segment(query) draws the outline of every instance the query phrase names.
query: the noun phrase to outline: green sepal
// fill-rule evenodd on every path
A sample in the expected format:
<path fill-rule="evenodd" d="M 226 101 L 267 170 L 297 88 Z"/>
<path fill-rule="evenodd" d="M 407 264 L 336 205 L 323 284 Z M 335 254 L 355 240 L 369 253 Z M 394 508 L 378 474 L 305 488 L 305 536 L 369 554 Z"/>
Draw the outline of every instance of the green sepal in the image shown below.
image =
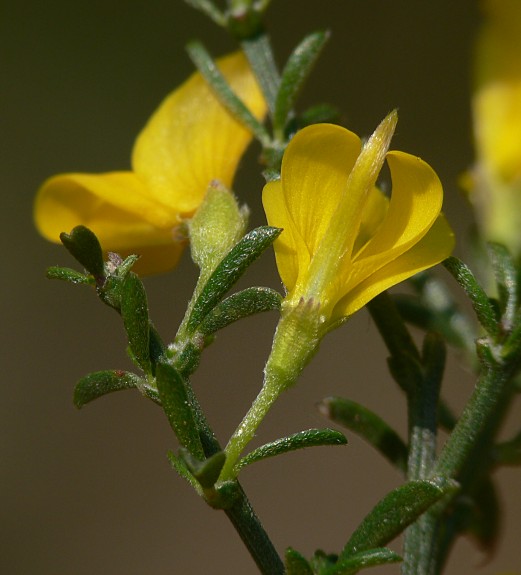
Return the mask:
<path fill-rule="evenodd" d="M 500 244 L 489 242 L 487 248 L 492 264 L 498 290 L 500 308 L 502 316 L 502 328 L 507 331 L 511 330 L 518 305 L 518 280 L 516 266 L 511 254 L 506 247 Z"/>
<path fill-rule="evenodd" d="M 212 309 L 220 302 L 227 291 L 232 287 L 251 264 L 269 247 L 282 231 L 281 229 L 268 226 L 264 226 L 252 230 L 241 239 L 222 260 L 208 280 L 195 303 L 186 327 L 189 333 L 194 333 L 199 325 Z"/>
<path fill-rule="evenodd" d="M 69 282 L 69 283 L 78 284 L 94 285 L 95 281 L 93 277 L 89 275 L 84 274 L 73 269 L 56 266 L 52 266 L 47 269 L 46 274 L 47 279 L 56 279 Z"/>
<path fill-rule="evenodd" d="M 195 478 L 187 466 L 186 461 L 182 457 L 178 457 L 174 452 L 170 451 L 167 453 L 167 457 L 171 465 L 176 472 L 191 485 L 198 494 L 203 498 L 204 494 L 202 488 L 200 484 Z"/>
<path fill-rule="evenodd" d="M 236 469 L 241 469 L 246 466 L 264 459 L 276 456 L 288 452 L 315 446 L 340 445 L 347 445 L 347 440 L 343 434 L 335 430 L 329 429 L 308 429 L 263 445 L 251 452 L 240 460 L 237 464 Z"/>
<path fill-rule="evenodd" d="M 286 549 L 285 556 L 285 575 L 314 575 L 311 567 L 306 559 L 300 553 L 293 549 L 290 547 Z"/>
<path fill-rule="evenodd" d="M 273 289 L 264 287 L 251 287 L 234 294 L 225 299 L 214 307 L 203 320 L 198 328 L 198 332 L 206 336 L 211 334 L 241 319 L 257 313 L 273 310 L 279 310 L 282 300 L 282 296 Z"/>
<path fill-rule="evenodd" d="M 339 560 L 335 565 L 322 571 L 320 575 L 354 575 L 363 569 L 369 568 L 392 563 L 396 563 L 402 561 L 402 557 L 388 548 L 382 547 L 359 552 L 352 555 L 347 558 Z"/>
<path fill-rule="evenodd" d="M 382 454 L 400 471 L 405 471 L 407 467 L 408 449 L 405 443 L 397 433 L 379 416 L 365 407 L 351 400 L 338 397 L 327 397 L 318 406 L 320 412 L 334 422 L 343 426 L 359 435 Z"/>
<path fill-rule="evenodd" d="M 494 307 L 483 289 L 469 268 L 463 262 L 456 258 L 451 256 L 442 263 L 464 290 L 469 298 L 478 320 L 485 330 L 493 337 L 497 337 L 498 333 L 498 319 Z"/>
<path fill-rule="evenodd" d="M 135 273 L 131 272 L 125 278 L 122 283 L 120 291 L 121 303 L 121 313 L 128 340 L 132 358 L 139 367 L 147 373 L 151 373 L 150 350 L 150 330 L 146 292 L 142 282 Z"/>
<path fill-rule="evenodd" d="M 196 424 L 189 393 L 187 389 L 188 384 L 178 371 L 170 364 L 163 362 L 159 362 L 156 367 L 156 382 L 163 409 L 167 417 L 171 427 L 175 433 L 181 445 L 187 449 L 193 456 L 200 459 L 204 459 L 204 453 Z"/>
<path fill-rule="evenodd" d="M 202 282 L 211 274 L 223 258 L 245 233 L 249 213 L 245 206 L 239 207 L 236 199 L 231 191 L 218 181 L 210 182 L 203 201 L 193 216 L 187 223 L 192 260 L 197 264 L 201 271 Z"/>
<path fill-rule="evenodd" d="M 400 534 L 409 525 L 433 505 L 448 494 L 456 490 L 458 484 L 444 478 L 436 478 L 429 480 L 423 480 L 411 481 L 395 489 L 386 495 L 383 499 L 379 501 L 354 532 L 344 548 L 341 555 L 342 560 L 358 552 L 384 546 Z"/>
<path fill-rule="evenodd" d="M 181 448 L 179 451 L 179 455 L 184 461 L 191 474 L 200 484 L 205 489 L 209 489 L 213 487 L 218 479 L 226 459 L 226 455 L 223 451 L 219 451 L 208 458 L 203 460 L 194 457 L 185 449 Z"/>
<path fill-rule="evenodd" d="M 329 32 L 325 31 L 320 31 L 308 35 L 295 49 L 290 56 L 281 75 L 280 85 L 275 102 L 275 110 L 273 118 L 273 126 L 275 134 L 284 134 L 285 128 L 299 93 L 312 70 L 321 52 L 330 36 Z"/>
<path fill-rule="evenodd" d="M 79 380 L 75 387 L 73 399 L 75 406 L 80 408 L 97 398 L 110 393 L 126 389 L 137 388 L 145 395 L 157 403 L 160 403 L 157 391 L 144 380 L 133 373 L 121 370 L 106 370 L 91 373 Z"/>
<path fill-rule="evenodd" d="M 70 234 L 63 232 L 60 235 L 60 239 L 63 245 L 76 260 L 98 281 L 104 277 L 104 268 L 103 253 L 99 242 L 96 236 L 91 230 L 81 225 L 74 227 Z"/>

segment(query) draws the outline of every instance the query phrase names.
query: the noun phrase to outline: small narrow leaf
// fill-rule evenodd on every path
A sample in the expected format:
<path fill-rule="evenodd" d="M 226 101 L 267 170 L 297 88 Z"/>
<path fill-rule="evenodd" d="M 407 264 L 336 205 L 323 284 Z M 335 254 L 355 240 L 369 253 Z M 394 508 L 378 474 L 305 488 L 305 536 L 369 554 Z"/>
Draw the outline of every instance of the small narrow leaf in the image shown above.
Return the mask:
<path fill-rule="evenodd" d="M 204 335 L 209 335 L 242 318 L 261 312 L 280 309 L 282 297 L 278 292 L 269 288 L 261 287 L 251 287 L 234 294 L 233 294 L 218 304 L 211 310 L 198 327 L 198 331 Z"/>
<path fill-rule="evenodd" d="M 185 449 L 181 448 L 180 451 L 180 456 L 185 462 L 187 467 L 203 488 L 209 489 L 213 487 L 218 479 L 226 459 L 226 455 L 223 451 L 219 451 L 208 458 L 209 459 L 200 460 L 194 457 Z"/>
<path fill-rule="evenodd" d="M 209 278 L 195 304 L 188 322 L 188 330 L 194 332 L 198 326 L 210 311 L 218 304 L 229 289 L 234 285 L 249 266 L 260 256 L 263 251 L 269 247 L 282 231 L 281 229 L 268 226 L 264 226 L 255 229 L 246 234 L 230 251 L 223 259 Z"/>
<path fill-rule="evenodd" d="M 94 281 L 92 276 L 88 276 L 73 269 L 55 266 L 47 268 L 46 277 L 49 279 L 56 279 L 69 282 L 75 284 L 81 284 L 94 285 Z"/>
<path fill-rule="evenodd" d="M 282 438 L 264 445 L 254 450 L 244 457 L 238 462 L 237 467 L 239 469 L 258 461 L 288 452 L 315 446 L 338 445 L 343 445 L 347 444 L 347 440 L 342 433 L 331 429 L 310 429 L 308 430 L 299 432 L 290 436 Z"/>
<path fill-rule="evenodd" d="M 138 388 L 142 385 L 143 380 L 138 376 L 130 372 L 119 370 L 102 371 L 94 372 L 82 378 L 76 385 L 74 392 L 73 400 L 76 407 L 80 408 L 92 401 L 106 394 L 125 389 Z"/>
<path fill-rule="evenodd" d="M 156 367 L 156 381 L 160 399 L 165 413 L 173 430 L 182 446 L 186 448 L 193 456 L 199 459 L 204 459 L 204 454 L 197 428 L 189 394 L 186 386 L 189 385 L 172 365 L 167 363 L 159 362 Z"/>
<path fill-rule="evenodd" d="M 498 335 L 498 327 L 496 315 L 493 307 L 487 295 L 470 270 L 465 264 L 455 257 L 450 257 L 442 263 L 461 286 L 468 296 L 478 319 L 480 323 L 489 334 L 494 337 Z"/>
<path fill-rule="evenodd" d="M 141 281 L 135 273 L 131 272 L 125 278 L 121 287 L 121 313 L 129 344 L 133 357 L 138 365 L 146 372 L 150 373 L 150 331 L 147 299 L 145 289 Z"/>
<path fill-rule="evenodd" d="M 505 246 L 495 243 L 490 242 L 488 245 L 488 251 L 491 259 L 498 288 L 499 295 L 502 313 L 502 319 L 503 329 L 510 330 L 513 323 L 518 304 L 518 283 L 516 266 L 511 255 Z"/>
<path fill-rule="evenodd" d="M 63 245 L 80 264 L 91 274 L 97 279 L 104 277 L 104 264 L 102 250 L 99 241 L 93 232 L 86 227 L 81 225 L 75 227 L 70 234 L 64 233 L 59 234 Z"/>
<path fill-rule="evenodd" d="M 407 446 L 397 433 L 383 420 L 377 415 L 368 409 L 353 401 L 338 397 L 328 397 L 319 404 L 319 411 L 334 422 L 343 426 L 359 435 L 382 454 L 395 466 L 401 471 L 406 471 L 408 452 Z"/>
<path fill-rule="evenodd" d="M 391 563 L 396 563 L 403 560 L 399 555 L 387 548 L 376 548 L 356 553 L 345 559 L 340 560 L 333 566 L 323 572 L 322 575 L 354 575 L 363 569 Z"/>
<path fill-rule="evenodd" d="M 283 133 L 286 125 L 299 93 L 312 70 L 330 35 L 328 32 L 320 31 L 311 34 L 305 38 L 295 49 L 290 56 L 282 73 L 280 85 L 275 102 L 275 110 L 273 122 L 275 132 Z"/>
<path fill-rule="evenodd" d="M 307 560 L 298 552 L 290 547 L 286 550 L 285 557 L 285 561 L 286 575 L 313 575 L 313 572 Z"/>
<path fill-rule="evenodd" d="M 355 553 L 385 545 L 399 535 L 409 525 L 428 509 L 446 495 L 456 488 L 455 483 L 441 478 L 430 480 L 411 481 L 393 490 L 382 499 L 365 518 L 352 535 L 341 554 L 342 561 Z"/>
<path fill-rule="evenodd" d="M 175 455 L 171 450 L 167 454 L 170 463 L 177 473 L 190 484 L 195 491 L 203 498 L 204 495 L 202 488 L 200 484 L 191 473 L 184 459 Z"/>
<path fill-rule="evenodd" d="M 245 105 L 233 91 L 220 71 L 212 58 L 203 45 L 198 41 L 191 41 L 186 47 L 189 56 L 216 96 L 221 103 L 231 114 L 235 118 L 243 124 L 247 129 L 253 133 L 257 140 L 263 144 L 268 144 L 270 140 L 269 136 L 265 128 L 262 124 Z"/>

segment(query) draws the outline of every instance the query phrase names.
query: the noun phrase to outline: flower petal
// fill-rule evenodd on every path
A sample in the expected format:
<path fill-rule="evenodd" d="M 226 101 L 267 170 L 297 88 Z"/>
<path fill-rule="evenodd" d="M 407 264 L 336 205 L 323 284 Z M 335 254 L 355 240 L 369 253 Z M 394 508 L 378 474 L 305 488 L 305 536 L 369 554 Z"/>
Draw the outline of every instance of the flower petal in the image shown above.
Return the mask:
<path fill-rule="evenodd" d="M 238 162 L 251 139 L 251 134 L 231 116 L 219 102 L 201 75 L 195 72 L 188 80 L 165 99 L 138 137 L 133 150 L 132 164 L 135 172 L 143 181 L 154 200 L 185 216 L 190 216 L 202 201 L 211 180 L 218 179 L 230 188 Z M 259 119 L 265 115 L 266 106 L 260 90 L 243 54 L 238 52 L 218 60 L 218 65 L 233 90 Z"/>
<path fill-rule="evenodd" d="M 65 174 L 52 177 L 45 182 L 40 189 L 35 200 L 34 215 L 36 225 L 41 235 L 54 242 L 59 242 L 60 232 L 68 232 L 74 227 L 81 224 L 87 226 L 97 235 L 104 250 L 117 252 L 124 256 L 133 253 L 141 255 L 149 254 L 145 262 L 138 264 L 138 271 L 157 272 L 173 267 L 180 255 L 183 243 L 176 235 L 177 219 L 174 214 L 168 213 L 147 198 L 143 185 L 132 172 L 116 172 L 96 175 L 86 174 Z M 159 261 L 160 257 L 165 257 L 164 261 Z"/>
<path fill-rule="evenodd" d="M 352 288 L 336 306 L 333 313 L 333 320 L 352 315 L 376 296 L 385 290 L 407 279 L 417 273 L 438 264 L 449 256 L 453 250 L 455 241 L 453 232 L 443 214 L 440 214 L 433 225 L 422 239 L 410 249 L 369 276 L 365 276 L 364 280 Z"/>
<path fill-rule="evenodd" d="M 292 290 L 297 280 L 300 265 L 305 269 L 309 263 L 309 254 L 303 241 L 296 233 L 295 227 L 287 210 L 281 182 L 275 181 L 265 185 L 262 195 L 262 200 L 268 223 L 271 226 L 283 228 L 283 231 L 274 244 L 274 248 L 277 266 L 283 283 L 288 291 Z"/>
<path fill-rule="evenodd" d="M 281 178 L 286 205 L 299 236 L 304 238 L 309 254 L 313 257 L 329 225 L 333 214 L 337 211 L 339 202 L 346 187 L 347 179 L 360 153 L 361 147 L 360 139 L 353 133 L 339 126 L 328 124 L 318 124 L 303 128 L 289 143 L 282 162 Z"/>

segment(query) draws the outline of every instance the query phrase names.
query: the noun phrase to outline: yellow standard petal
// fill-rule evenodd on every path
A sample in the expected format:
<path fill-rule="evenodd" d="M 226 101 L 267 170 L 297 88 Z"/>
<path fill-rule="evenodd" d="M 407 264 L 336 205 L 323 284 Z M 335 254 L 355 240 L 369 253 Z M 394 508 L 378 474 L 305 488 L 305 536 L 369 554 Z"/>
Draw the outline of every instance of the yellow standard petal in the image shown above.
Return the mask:
<path fill-rule="evenodd" d="M 192 216 L 204 197 L 209 183 L 216 178 L 230 186 L 241 155 L 252 138 L 249 132 L 236 122 L 214 96 L 199 73 L 194 73 L 184 84 L 167 97 L 137 138 L 133 154 L 133 171 L 98 174 L 65 174 L 52 177 L 42 185 L 35 200 L 34 215 L 36 225 L 41 234 L 51 241 L 58 242 L 60 233 L 80 224 L 87 226 L 97 235 L 104 250 L 123 254 L 136 253 L 142 256 L 137 268 L 140 273 L 153 273 L 163 271 L 175 265 L 186 242 L 178 230 L 181 219 Z M 242 53 L 235 53 L 217 61 L 218 65 L 231 87 L 259 119 L 263 117 L 266 108 L 259 89 Z"/>
<path fill-rule="evenodd" d="M 231 188 L 238 163 L 251 139 L 251 134 L 224 109 L 200 74 L 196 73 L 178 89 L 165 99 L 136 140 L 132 157 L 132 164 L 135 172 L 143 181 L 155 201 L 174 207 L 183 216 L 191 215 L 201 202 L 209 184 L 214 179 L 219 179 L 226 187 Z M 265 102 L 243 54 L 239 51 L 218 61 L 219 68 L 235 92 L 259 120 L 264 116 L 266 109 Z"/>

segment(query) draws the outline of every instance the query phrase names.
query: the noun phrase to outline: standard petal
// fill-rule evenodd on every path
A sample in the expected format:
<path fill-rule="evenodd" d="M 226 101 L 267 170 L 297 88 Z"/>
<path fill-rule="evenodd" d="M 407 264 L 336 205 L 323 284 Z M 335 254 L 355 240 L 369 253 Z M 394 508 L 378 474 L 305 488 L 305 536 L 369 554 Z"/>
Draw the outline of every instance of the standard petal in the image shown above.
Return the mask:
<path fill-rule="evenodd" d="M 339 126 L 328 124 L 319 124 L 307 127 L 297 133 L 288 146 L 283 158 L 281 176 L 287 208 L 299 234 L 305 241 L 310 254 L 314 255 L 329 226 L 333 214 L 337 211 L 339 202 L 345 190 L 348 177 L 361 150 L 361 142 L 357 135 Z M 347 235 L 350 230 L 345 230 Z"/>
<path fill-rule="evenodd" d="M 174 266 L 182 250 L 184 242 L 175 231 L 179 223 L 174 213 L 168 213 L 147 198 L 142 184 L 132 172 L 116 172 L 96 175 L 84 174 L 67 174 L 55 176 L 46 181 L 40 189 L 35 200 L 34 215 L 36 225 L 40 233 L 49 240 L 59 242 L 60 232 L 70 232 L 72 228 L 80 224 L 88 227 L 97 235 L 104 250 L 117 252 L 123 255 L 134 253 L 143 256 L 137 265 L 137 270 L 143 273 L 153 273 L 163 271 Z"/>
<path fill-rule="evenodd" d="M 137 139 L 134 147 L 132 161 L 134 171 L 144 182 L 153 198 L 185 216 L 190 216 L 201 202 L 211 180 L 218 179 L 230 188 L 238 162 L 251 139 L 251 134 L 234 119 L 219 102 L 201 75 L 195 72 L 187 81 L 166 98 L 151 118 Z M 260 90 L 243 54 L 238 52 L 217 61 L 218 65 L 233 90 L 260 120 L 265 114 L 266 106 Z"/>
<path fill-rule="evenodd" d="M 337 305 L 333 312 L 333 320 L 352 315 L 376 296 L 385 290 L 407 279 L 417 273 L 438 264 L 451 254 L 455 243 L 454 234 L 443 214 L 440 214 L 434 224 L 423 238 L 410 249 L 380 269 L 371 276 L 366 276 L 358 285 L 352 285 L 351 289 Z"/>
<path fill-rule="evenodd" d="M 137 226 L 136 235 L 141 236 L 144 229 L 170 230 L 179 223 L 176 213 L 167 211 L 147 197 L 146 188 L 132 172 L 113 172 L 101 174 L 66 174 L 54 176 L 46 181 L 38 191 L 34 207 L 34 214 L 36 226 L 42 235 L 52 241 L 59 242 L 59 234 L 81 224 L 90 227 L 110 244 L 119 241 L 116 227 L 121 226 L 129 229 L 127 234 L 132 234 L 132 227 Z M 154 244 L 156 240 L 152 238 L 144 244 Z M 127 243 L 124 237 L 120 243 Z"/>
<path fill-rule="evenodd" d="M 291 291 L 295 285 L 297 280 L 299 269 L 305 269 L 309 263 L 310 256 L 305 245 L 296 232 L 294 224 L 289 216 L 283 194 L 281 181 L 275 181 L 265 185 L 262 195 L 262 200 L 268 223 L 271 226 L 283 228 L 283 231 L 274 244 L 277 267 L 283 283 L 287 290 Z"/>

